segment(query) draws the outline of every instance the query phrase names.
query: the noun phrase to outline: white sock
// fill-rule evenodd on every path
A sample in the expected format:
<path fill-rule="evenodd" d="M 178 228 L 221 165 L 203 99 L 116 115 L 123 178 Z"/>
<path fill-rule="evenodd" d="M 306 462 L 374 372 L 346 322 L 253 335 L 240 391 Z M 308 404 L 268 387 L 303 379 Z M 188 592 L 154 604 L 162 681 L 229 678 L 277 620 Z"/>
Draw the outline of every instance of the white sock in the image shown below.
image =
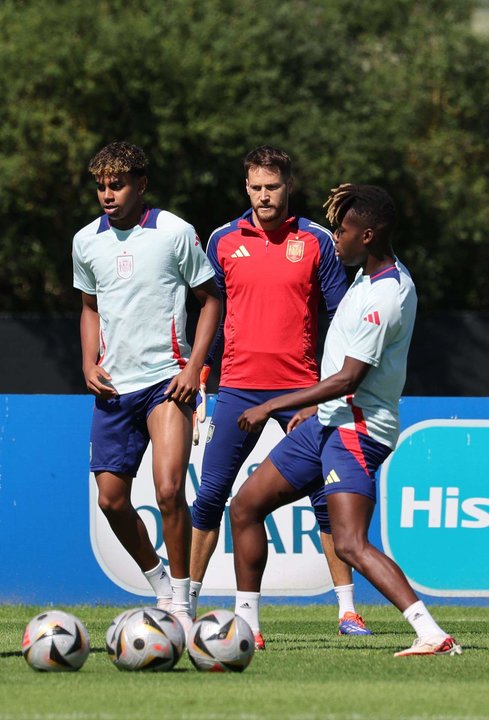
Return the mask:
<path fill-rule="evenodd" d="M 403 613 L 403 615 L 410 624 L 418 637 L 447 636 L 447 633 L 442 630 L 435 621 L 427 609 L 422 601 L 417 601 L 408 607 Z"/>
<path fill-rule="evenodd" d="M 249 625 L 254 633 L 259 632 L 260 631 L 259 618 L 259 606 L 261 594 L 260 592 L 254 592 L 236 591 L 235 610 L 235 614 L 241 616 Z"/>
<path fill-rule="evenodd" d="M 191 580 L 190 583 L 189 599 L 190 607 L 190 611 L 192 618 L 195 618 L 197 613 L 198 600 L 202 586 L 202 582 Z"/>
<path fill-rule="evenodd" d="M 354 591 L 354 584 L 348 584 L 350 585 L 334 586 L 334 590 L 338 601 L 338 616 L 341 620 L 346 612 L 350 612 L 355 613 L 355 610 L 353 597 Z"/>
<path fill-rule="evenodd" d="M 172 590 L 169 576 L 165 569 L 162 561 L 160 561 L 156 567 L 148 571 L 143 572 L 144 575 L 153 589 L 157 599 L 158 606 L 164 607 L 167 603 L 169 609 L 172 598 Z"/>
<path fill-rule="evenodd" d="M 177 579 L 172 577 L 171 582 L 171 586 L 173 593 L 171 611 L 173 613 L 178 612 L 182 612 L 190 614 L 189 592 L 190 588 L 190 578 Z"/>

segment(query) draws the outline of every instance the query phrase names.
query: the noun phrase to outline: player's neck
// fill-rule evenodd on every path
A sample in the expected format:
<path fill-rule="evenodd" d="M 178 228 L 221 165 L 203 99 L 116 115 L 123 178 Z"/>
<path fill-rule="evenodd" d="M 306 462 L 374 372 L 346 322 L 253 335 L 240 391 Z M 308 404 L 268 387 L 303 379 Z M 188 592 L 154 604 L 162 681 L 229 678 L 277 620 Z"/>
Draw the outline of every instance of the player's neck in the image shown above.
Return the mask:
<path fill-rule="evenodd" d="M 377 273 L 391 266 L 395 265 L 395 259 L 394 255 L 387 254 L 381 258 L 369 255 L 364 265 L 363 272 L 364 275 L 372 275 Z"/>

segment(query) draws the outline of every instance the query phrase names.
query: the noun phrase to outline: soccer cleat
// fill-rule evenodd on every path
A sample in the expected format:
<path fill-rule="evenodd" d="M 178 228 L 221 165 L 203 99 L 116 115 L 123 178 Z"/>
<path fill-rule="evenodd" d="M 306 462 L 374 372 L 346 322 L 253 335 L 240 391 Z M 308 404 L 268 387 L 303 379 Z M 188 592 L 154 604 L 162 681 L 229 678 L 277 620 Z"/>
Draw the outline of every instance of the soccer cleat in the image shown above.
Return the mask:
<path fill-rule="evenodd" d="M 339 626 L 338 635 L 370 635 L 373 633 L 366 626 L 362 617 L 356 613 L 350 612 L 346 612 L 343 617 L 339 619 Z"/>
<path fill-rule="evenodd" d="M 416 638 L 411 647 L 393 654 L 397 657 L 417 655 L 447 655 L 452 656 L 462 654 L 462 649 L 451 636 L 436 636 L 431 638 Z"/>
<path fill-rule="evenodd" d="M 265 642 L 262 633 L 259 631 L 254 633 L 255 649 L 256 650 L 265 650 L 266 648 Z"/>

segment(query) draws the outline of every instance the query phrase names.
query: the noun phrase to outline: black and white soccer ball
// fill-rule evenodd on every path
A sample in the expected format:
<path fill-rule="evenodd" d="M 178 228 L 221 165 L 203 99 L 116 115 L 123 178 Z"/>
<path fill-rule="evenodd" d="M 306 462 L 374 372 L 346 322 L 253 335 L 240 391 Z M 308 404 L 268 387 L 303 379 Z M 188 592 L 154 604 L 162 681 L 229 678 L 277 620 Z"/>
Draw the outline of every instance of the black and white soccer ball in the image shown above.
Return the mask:
<path fill-rule="evenodd" d="M 207 613 L 198 618 L 192 627 L 187 637 L 187 646 L 190 659 L 194 666 L 200 671 L 223 672 L 242 672 L 250 663 L 255 651 L 254 638 L 253 632 L 247 622 L 241 617 L 226 609 L 218 609 Z"/>
<path fill-rule="evenodd" d="M 81 668 L 88 656 L 90 649 L 90 640 L 89 635 L 83 623 L 74 615 L 58 610 L 51 610 L 42 613 L 33 618 L 26 627 L 22 638 L 22 654 L 29 665 L 33 668 L 40 671 L 75 671 Z"/>
<path fill-rule="evenodd" d="M 185 645 L 185 633 L 179 621 L 172 615 L 166 611 L 155 608 L 146 607 L 122 613 L 122 617 L 115 618 L 116 623 L 110 638 L 106 638 L 109 656 L 118 669 L 133 671 L 137 670 L 166 671 L 171 670 L 181 658 Z M 108 636 L 113 625 L 107 631 Z"/>

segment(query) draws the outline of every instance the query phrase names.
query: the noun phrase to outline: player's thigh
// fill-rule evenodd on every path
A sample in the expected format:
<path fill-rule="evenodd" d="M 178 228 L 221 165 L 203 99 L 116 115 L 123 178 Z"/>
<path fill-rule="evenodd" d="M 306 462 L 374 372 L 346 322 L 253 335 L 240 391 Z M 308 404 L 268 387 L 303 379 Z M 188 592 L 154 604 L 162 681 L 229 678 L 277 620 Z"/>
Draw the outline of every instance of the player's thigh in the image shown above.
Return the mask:
<path fill-rule="evenodd" d="M 171 401 L 165 401 L 153 408 L 147 419 L 147 425 L 152 445 L 153 455 L 153 473 L 156 486 L 167 485 L 177 486 L 180 490 L 184 489 L 186 474 L 189 461 L 192 443 L 192 409 L 188 404 Z"/>
<path fill-rule="evenodd" d="M 290 503 L 304 496 L 303 492 L 293 487 L 284 477 L 269 458 L 268 456 L 243 484 L 231 504 L 231 517 L 236 521 L 251 517 L 264 517 L 278 508 Z"/>
<path fill-rule="evenodd" d="M 241 430 L 238 425 L 238 419 L 244 410 L 254 405 L 246 393 L 233 392 L 224 390 L 219 392 L 209 428 L 202 464 L 202 484 L 209 482 L 216 482 L 230 490 L 239 470 L 258 442 L 261 433 L 248 433 Z"/>
<path fill-rule="evenodd" d="M 120 509 L 130 503 L 130 499 L 133 479 L 130 475 L 105 471 L 95 472 L 95 478 L 98 489 L 98 498 L 99 506 L 105 510 L 115 510 Z"/>

